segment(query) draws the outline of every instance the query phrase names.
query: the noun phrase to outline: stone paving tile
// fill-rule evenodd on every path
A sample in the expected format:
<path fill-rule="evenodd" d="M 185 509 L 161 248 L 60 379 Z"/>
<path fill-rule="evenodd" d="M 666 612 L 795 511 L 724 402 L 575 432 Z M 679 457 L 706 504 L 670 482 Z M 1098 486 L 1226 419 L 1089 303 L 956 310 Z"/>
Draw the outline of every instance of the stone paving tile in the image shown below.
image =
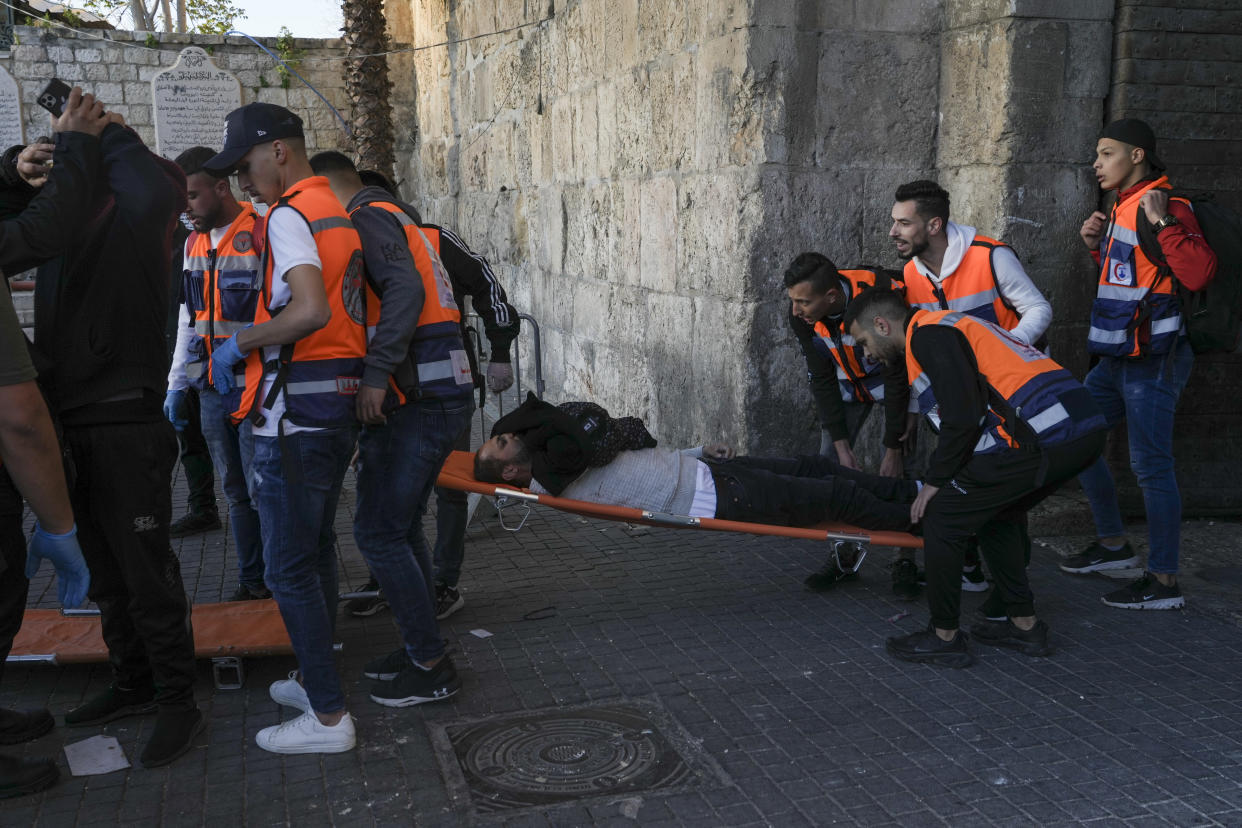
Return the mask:
<path fill-rule="evenodd" d="M 290 658 L 248 660 L 246 686 L 241 692 L 212 691 L 207 663 L 200 663 L 198 698 L 208 721 L 207 735 L 172 767 L 83 778 L 66 777 L 47 793 L 0 803 L 0 825 L 460 825 L 470 812 L 446 787 L 427 725 L 563 705 L 654 698 L 728 780 L 701 790 L 637 795 L 477 818 L 481 825 L 995 825 L 1242 825 L 1242 644 L 1234 618 L 1238 595 L 1200 610 L 1191 590 L 1183 613 L 1120 613 L 1097 600 L 1114 583 L 1101 577 L 1066 577 L 1055 568 L 1055 554 L 1081 547 L 1083 538 L 1045 538 L 1030 569 L 1041 613 L 1052 625 L 1057 653 L 1043 660 L 979 646 L 972 670 L 948 671 L 893 662 L 883 651 L 884 637 L 925 624 L 925 606 L 896 602 L 889 592 L 886 551 L 876 550 L 858 580 L 821 595 L 804 591 L 798 581 L 822 562 L 823 550 L 811 543 L 599 523 L 538 509 L 516 536 L 499 529 L 493 518 L 471 527 L 463 585 L 467 606 L 442 625 L 465 685 L 461 694 L 441 704 L 394 711 L 370 704 L 360 665 L 398 645 L 390 614 L 338 621 L 342 677 L 359 729 L 359 749 L 337 756 L 274 756 L 253 745 L 256 731 L 289 716 L 267 697 L 266 687 L 294 667 Z M 0 689 L 0 705 L 64 711 L 107 685 L 106 667 L 9 665 Z M 231 592 L 236 572 L 225 531 L 180 541 L 186 585 L 196 601 L 214 601 Z M 139 717 L 92 728 L 65 729 L 12 751 L 27 756 L 58 756 L 63 745 L 101 732 L 115 735 L 135 762 L 153 720 Z M 338 517 L 342 587 L 360 585 L 367 577 L 349 532 L 353 495 L 347 490 Z M 1201 566 L 1225 565 L 1195 547 L 1196 531 L 1218 544 L 1222 525 L 1188 524 L 1187 541 Z M 55 604 L 47 573 L 33 583 L 31 606 Z M 982 596 L 965 595 L 964 621 Z M 469 634 L 479 627 L 494 634 L 486 640 Z"/>

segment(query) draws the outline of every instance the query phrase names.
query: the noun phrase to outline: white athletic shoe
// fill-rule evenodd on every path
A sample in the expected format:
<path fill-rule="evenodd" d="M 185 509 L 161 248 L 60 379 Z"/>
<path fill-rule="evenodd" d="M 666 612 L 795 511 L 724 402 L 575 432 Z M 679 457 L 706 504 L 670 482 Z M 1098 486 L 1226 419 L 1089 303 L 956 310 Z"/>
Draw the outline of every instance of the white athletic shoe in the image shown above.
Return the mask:
<path fill-rule="evenodd" d="M 256 735 L 256 744 L 261 748 L 270 752 L 282 754 L 339 753 L 354 749 L 356 742 L 356 733 L 352 717 L 347 712 L 338 724 L 330 727 L 322 724 L 313 712 L 308 712 L 296 718 L 262 730 Z"/>
<path fill-rule="evenodd" d="M 306 713 L 313 712 L 309 700 L 304 688 L 297 680 L 297 671 L 291 671 L 286 680 L 279 680 L 271 684 L 269 688 L 269 694 L 273 701 L 283 706 L 291 707 Z"/>

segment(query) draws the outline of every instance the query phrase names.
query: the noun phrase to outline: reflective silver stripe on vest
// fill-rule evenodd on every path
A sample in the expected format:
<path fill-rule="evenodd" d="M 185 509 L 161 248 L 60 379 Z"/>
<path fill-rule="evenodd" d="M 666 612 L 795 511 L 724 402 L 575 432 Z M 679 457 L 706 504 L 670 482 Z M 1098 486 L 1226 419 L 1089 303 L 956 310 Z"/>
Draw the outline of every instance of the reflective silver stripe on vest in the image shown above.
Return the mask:
<path fill-rule="evenodd" d="M 216 257 L 216 271 L 224 270 L 243 271 L 253 271 L 257 276 L 259 265 L 259 257 L 251 255 L 228 255 Z"/>
<path fill-rule="evenodd" d="M 975 294 L 954 298 L 948 300 L 948 309 L 954 311 L 965 312 L 983 306 L 992 304 L 996 300 L 997 296 L 995 289 L 989 289 Z"/>
<path fill-rule="evenodd" d="M 333 216 L 328 218 L 317 219 L 309 222 L 311 232 L 315 234 L 332 229 L 351 229 L 354 227 L 347 217 Z"/>
<path fill-rule="evenodd" d="M 920 373 L 919 375 L 914 381 L 912 385 L 916 397 L 920 396 L 930 385 L 930 380 L 925 373 Z"/>
<path fill-rule="evenodd" d="M 205 375 L 205 368 L 206 362 L 199 362 L 187 363 L 185 370 L 186 379 L 192 380 L 199 379 Z M 238 388 L 244 388 L 246 384 L 245 379 L 246 375 L 244 370 L 234 373 L 234 385 Z"/>
<path fill-rule="evenodd" d="M 1181 329 L 1181 315 L 1174 316 L 1152 321 L 1151 326 L 1151 335 L 1154 336 L 1175 333 Z"/>
<path fill-rule="evenodd" d="M 1105 344 L 1119 344 L 1123 343 L 1127 340 L 1129 335 L 1125 329 L 1115 331 L 1105 330 L 1093 326 L 1089 328 L 1088 337 L 1089 341 Z"/>
<path fill-rule="evenodd" d="M 1102 284 L 1097 286 L 1097 298 L 1119 301 L 1139 301 L 1147 294 L 1150 288 L 1145 286 L 1129 286 L 1110 284 Z"/>
<path fill-rule="evenodd" d="M 417 367 L 419 383 L 447 379 L 454 379 L 459 384 L 463 384 L 461 375 L 455 366 L 452 359 L 425 363 L 419 363 Z"/>
<path fill-rule="evenodd" d="M 912 307 L 930 311 L 939 311 L 941 309 L 937 301 L 928 302 L 912 303 Z"/>
<path fill-rule="evenodd" d="M 1028 424 L 1037 434 L 1041 434 L 1058 424 L 1069 419 L 1069 415 L 1061 403 L 1057 403 L 1037 415 L 1026 420 Z"/>
<path fill-rule="evenodd" d="M 360 381 L 360 377 L 339 377 L 332 380 L 293 382 L 286 383 L 285 388 L 286 393 L 294 395 L 313 394 L 327 394 L 325 393 L 348 395 L 356 394 Z"/>
<path fill-rule="evenodd" d="M 997 445 L 996 439 L 986 432 L 980 438 L 976 444 L 974 450 L 975 453 L 981 453 L 986 451 Z"/>
<path fill-rule="evenodd" d="M 440 257 L 421 229 L 416 228 L 416 232 L 432 262 L 434 281 L 437 291 L 437 298 L 441 308 L 459 310 L 453 293 L 452 284 Z"/>
<path fill-rule="evenodd" d="M 196 320 L 194 327 L 196 333 L 201 336 L 210 336 L 214 327 L 214 335 L 218 337 L 231 336 L 249 327 L 252 323 L 226 320 L 218 320 L 213 323 L 209 320 Z"/>
<path fill-rule="evenodd" d="M 210 262 L 209 257 L 205 256 L 192 256 L 183 259 L 183 269 L 190 270 L 207 270 Z"/>
<path fill-rule="evenodd" d="M 1132 247 L 1139 247 L 1139 239 L 1137 231 L 1114 224 L 1111 225 L 1108 235 L 1115 240 L 1120 241 Z"/>
<path fill-rule="evenodd" d="M 414 220 L 403 210 L 399 210 L 395 211 L 388 211 L 398 222 L 403 227 L 411 226 L 415 224 Z"/>

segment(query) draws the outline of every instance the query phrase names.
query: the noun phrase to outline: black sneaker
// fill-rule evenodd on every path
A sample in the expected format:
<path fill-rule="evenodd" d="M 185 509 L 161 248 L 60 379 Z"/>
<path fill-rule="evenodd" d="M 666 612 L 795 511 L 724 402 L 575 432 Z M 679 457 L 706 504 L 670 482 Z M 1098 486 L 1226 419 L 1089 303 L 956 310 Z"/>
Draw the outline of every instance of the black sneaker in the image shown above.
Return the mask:
<path fill-rule="evenodd" d="M 107 722 L 129 716 L 148 714 L 156 711 L 155 690 L 152 685 L 141 689 L 123 689 L 113 684 L 86 703 L 66 713 L 64 717 L 66 725 L 72 727 L 88 726 Z"/>
<path fill-rule="evenodd" d="M 1105 596 L 1101 599 L 1106 605 L 1118 608 L 1137 610 L 1167 610 L 1184 608 L 1185 603 L 1179 587 L 1176 583 L 1172 586 L 1164 586 L 1151 572 L 1145 572 L 1143 576 L 1130 584 Z"/>
<path fill-rule="evenodd" d="M 222 525 L 217 512 L 212 511 L 208 512 L 191 512 L 169 525 L 169 534 L 171 538 L 178 538 L 220 529 Z"/>
<path fill-rule="evenodd" d="M 920 593 L 919 576 L 916 564 L 911 559 L 898 559 L 892 566 L 892 592 L 898 598 L 905 601 L 912 601 L 917 599 Z"/>
<path fill-rule="evenodd" d="M 233 602 L 270 599 L 272 595 L 271 591 L 264 586 L 258 587 L 254 587 L 243 584 L 239 584 L 237 588 L 229 600 Z"/>
<path fill-rule="evenodd" d="M 44 735 L 53 729 L 55 721 L 51 713 L 45 709 L 21 712 L 0 708 L 0 744 L 11 745 L 32 741 Z"/>
<path fill-rule="evenodd" d="M 995 586 L 988 594 L 978 609 L 978 612 L 984 616 L 988 621 L 1007 621 L 1008 617 L 1005 605 L 1001 600 Z"/>
<path fill-rule="evenodd" d="M 388 603 L 379 590 L 378 582 L 372 578 L 357 592 L 376 592 L 375 596 L 352 598 L 345 605 L 345 611 L 350 615 L 356 617 L 368 617 L 374 615 L 388 607 Z"/>
<path fill-rule="evenodd" d="M 981 565 L 977 564 L 973 566 L 964 566 L 962 572 L 962 590 L 969 592 L 985 592 L 989 587 L 988 582 L 983 572 Z"/>
<path fill-rule="evenodd" d="M 437 582 L 436 587 L 436 618 L 440 620 L 444 619 L 461 609 L 465 606 L 465 601 L 458 589 Z"/>
<path fill-rule="evenodd" d="M 461 682 L 450 657 L 446 654 L 433 668 L 426 670 L 410 662 L 392 681 L 378 681 L 372 688 L 371 699 L 379 704 L 391 707 L 404 707 L 447 699 L 457 693 L 461 686 Z"/>
<path fill-rule="evenodd" d="M 943 641 L 936 633 L 930 622 L 927 629 L 903 636 L 887 638 L 886 649 L 889 654 L 901 660 L 955 668 L 964 668 L 970 666 L 974 660 L 967 643 L 967 637 L 960 629 L 951 641 Z"/>
<path fill-rule="evenodd" d="M 47 759 L 26 760 L 0 754 L 0 800 L 35 793 L 46 789 L 55 784 L 60 776 L 55 761 Z"/>
<path fill-rule="evenodd" d="M 822 569 L 806 577 L 803 582 L 806 588 L 815 592 L 822 592 L 826 591 L 839 582 L 851 580 L 855 580 L 858 576 L 855 572 L 843 570 L 834 558 L 830 558 Z"/>
<path fill-rule="evenodd" d="M 971 628 L 971 637 L 982 644 L 1012 648 L 1017 650 L 1028 656 L 1050 656 L 1053 650 L 1049 642 L 1049 627 L 1040 618 L 1030 630 L 1020 630 L 1008 617 L 1004 621 L 986 621 L 974 624 Z"/>
<path fill-rule="evenodd" d="M 159 710 L 152 735 L 141 755 L 140 760 L 143 767 L 152 768 L 169 764 L 190 750 L 194 739 L 205 729 L 206 723 L 200 711 L 196 707 L 188 710 Z"/>
<path fill-rule="evenodd" d="M 1096 540 L 1084 550 L 1066 558 L 1059 564 L 1060 569 L 1068 573 L 1079 574 L 1116 569 L 1121 569 L 1137 567 L 1140 560 L 1127 541 L 1120 550 L 1108 550 Z"/>
<path fill-rule="evenodd" d="M 394 679 L 406 668 L 413 664 L 405 649 L 401 648 L 392 652 L 385 656 L 373 659 L 364 666 L 364 676 L 369 679 L 380 681 L 390 681 Z"/>

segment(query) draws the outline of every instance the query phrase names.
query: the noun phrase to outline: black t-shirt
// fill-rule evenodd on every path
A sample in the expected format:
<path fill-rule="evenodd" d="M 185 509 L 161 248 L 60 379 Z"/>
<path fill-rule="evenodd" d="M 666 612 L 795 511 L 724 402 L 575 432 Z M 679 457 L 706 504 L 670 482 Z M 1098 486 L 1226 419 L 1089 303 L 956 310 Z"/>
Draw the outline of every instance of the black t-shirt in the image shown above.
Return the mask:
<path fill-rule="evenodd" d="M 6 284 L 0 288 L 0 386 L 14 385 L 34 380 L 36 373 L 28 353 L 27 341 L 21 329 L 19 320 Z"/>

